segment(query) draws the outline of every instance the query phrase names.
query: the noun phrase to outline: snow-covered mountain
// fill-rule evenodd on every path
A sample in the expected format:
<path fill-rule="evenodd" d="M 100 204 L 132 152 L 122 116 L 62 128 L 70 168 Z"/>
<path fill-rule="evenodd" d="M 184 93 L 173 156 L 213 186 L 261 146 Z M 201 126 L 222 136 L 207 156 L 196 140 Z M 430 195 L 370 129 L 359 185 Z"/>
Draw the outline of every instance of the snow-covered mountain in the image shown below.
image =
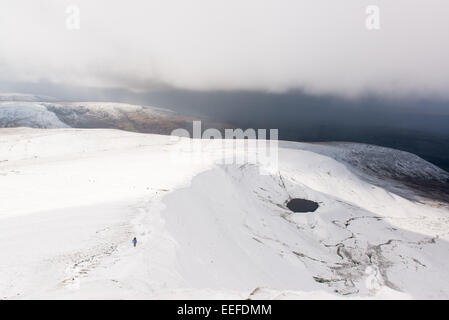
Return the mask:
<path fill-rule="evenodd" d="M 57 99 L 53 97 L 42 95 L 27 94 L 21 93 L 0 93 L 0 101 L 8 101 L 29 102 L 45 102 L 57 101 Z"/>
<path fill-rule="evenodd" d="M 172 130 L 179 128 L 190 129 L 193 118 L 178 114 L 168 109 L 153 107 L 111 102 L 56 102 L 51 98 L 47 100 L 41 96 L 14 94 L 0 94 L 0 127 L 59 128 L 113 128 L 136 132 L 164 134 L 170 134 Z M 210 123 L 206 119 L 202 119 L 206 127 L 222 128 L 224 124 L 216 123 Z"/>
<path fill-rule="evenodd" d="M 22 127 L 45 128 L 67 128 L 69 126 L 61 121 L 55 114 L 47 109 L 45 105 L 35 102 L 2 102 L 0 105 L 0 127 Z"/>
<path fill-rule="evenodd" d="M 328 143 L 298 144 L 303 148 L 326 156 L 329 156 L 351 167 L 359 176 L 373 184 L 415 201 L 425 201 L 425 198 L 430 198 L 447 202 L 449 198 L 449 173 L 411 153 L 394 149 L 383 147 L 359 143 L 335 142 L 326 142 Z M 297 143 L 282 142 L 284 147 L 297 148 Z"/>
<path fill-rule="evenodd" d="M 187 137 L 174 142 L 169 136 L 133 133 L 115 130 L 45 129 L 8 128 L 0 131 L 0 299 L 36 298 L 226 298 L 249 299 L 332 298 L 449 298 L 449 210 L 446 201 L 438 200 L 415 201 L 416 192 L 395 178 L 407 176 L 440 180 L 443 190 L 447 173 L 412 155 L 393 150 L 358 144 L 313 144 L 281 142 L 279 152 L 279 169 L 261 176 L 256 165 L 223 164 L 219 162 L 227 145 L 220 140 L 201 140 L 202 151 L 214 155 L 199 162 L 173 161 L 173 154 L 192 142 Z M 285 206 L 292 197 L 318 202 L 319 207 L 314 213 L 294 213 Z M 130 241 L 134 236 L 139 240 L 135 249 Z"/>

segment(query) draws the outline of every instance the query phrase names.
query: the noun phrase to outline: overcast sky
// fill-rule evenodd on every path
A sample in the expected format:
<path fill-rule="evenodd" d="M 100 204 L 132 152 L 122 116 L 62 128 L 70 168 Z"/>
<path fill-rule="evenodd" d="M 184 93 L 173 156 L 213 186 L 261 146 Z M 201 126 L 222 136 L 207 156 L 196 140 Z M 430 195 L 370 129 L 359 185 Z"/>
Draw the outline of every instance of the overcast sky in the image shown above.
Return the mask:
<path fill-rule="evenodd" d="M 281 92 L 292 89 L 301 89 L 308 93 L 319 94 L 328 93 L 349 96 L 371 93 L 397 97 L 411 96 L 449 98 L 449 2 L 445 0 L 387 0 L 383 1 L 345 0 L 189 0 L 72 0 L 0 0 L 0 83 L 52 82 L 56 84 L 147 91 L 157 84 L 190 90 L 256 90 Z M 380 10 L 380 30 L 367 30 L 366 25 L 368 5 L 377 5 Z M 79 7 L 80 25 L 78 30 L 72 19 L 74 11 L 65 12 L 70 4 Z M 67 21 L 73 29 L 67 29 Z"/>

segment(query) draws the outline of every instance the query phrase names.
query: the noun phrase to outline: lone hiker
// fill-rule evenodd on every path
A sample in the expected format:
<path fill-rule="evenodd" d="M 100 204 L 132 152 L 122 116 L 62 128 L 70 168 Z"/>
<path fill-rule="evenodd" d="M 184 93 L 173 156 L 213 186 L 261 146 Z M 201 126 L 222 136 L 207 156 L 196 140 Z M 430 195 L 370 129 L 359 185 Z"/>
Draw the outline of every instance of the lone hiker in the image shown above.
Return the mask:
<path fill-rule="evenodd" d="M 132 241 L 132 242 L 134 246 L 135 247 L 136 247 L 137 241 L 136 237 L 134 237 Z"/>

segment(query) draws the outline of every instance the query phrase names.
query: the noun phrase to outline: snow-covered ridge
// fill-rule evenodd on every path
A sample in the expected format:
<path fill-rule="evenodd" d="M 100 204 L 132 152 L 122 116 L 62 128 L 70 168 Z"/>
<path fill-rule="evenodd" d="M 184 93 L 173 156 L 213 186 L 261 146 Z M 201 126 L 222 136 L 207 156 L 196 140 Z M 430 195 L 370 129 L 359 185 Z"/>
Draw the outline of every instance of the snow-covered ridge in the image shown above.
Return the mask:
<path fill-rule="evenodd" d="M 0 101 L 9 101 L 30 102 L 44 102 L 57 101 L 57 99 L 53 97 L 42 95 L 27 94 L 19 93 L 0 93 Z"/>
<path fill-rule="evenodd" d="M 132 105 L 123 103 L 107 102 L 29 102 L 36 98 L 33 96 L 27 101 L 6 101 L 0 102 L 0 127 L 16 127 L 20 126 L 36 128 L 64 128 L 68 127 L 81 128 L 115 128 L 130 131 L 158 133 L 161 134 L 168 134 L 175 129 L 191 126 L 191 119 L 185 116 L 181 116 L 170 110 L 149 106 Z M 9 96 L 5 96 L 2 98 L 15 98 Z M 22 98 L 19 95 L 17 99 Z"/>
<path fill-rule="evenodd" d="M 12 128 L 0 130 L 0 284 L 0 298 L 225 298 L 244 299 L 270 298 L 277 299 L 300 298 L 427 298 L 445 299 L 449 298 L 449 273 L 446 266 L 449 255 L 449 210 L 413 201 L 372 183 L 358 173 L 356 168 L 343 161 L 345 150 L 358 150 L 359 146 L 349 144 L 343 147 L 323 145 L 300 143 L 280 143 L 279 171 L 262 177 L 254 165 L 218 165 L 212 160 L 201 163 L 170 162 L 172 152 L 190 140 L 182 138 L 176 145 L 167 136 L 130 133 L 116 130 L 86 130 L 74 129 L 42 130 Z M 317 201 L 321 205 L 313 214 L 294 214 L 285 207 L 286 200 L 295 197 Z M 219 140 L 202 142 L 205 151 L 224 147 Z M 135 235 L 139 241 L 135 249 L 130 242 Z M 382 156 L 376 157 L 376 166 L 382 166 Z M 414 165 L 420 171 L 417 159 Z"/>
<path fill-rule="evenodd" d="M 360 143 L 340 142 L 312 143 L 306 144 L 283 142 L 282 145 L 289 148 L 301 148 L 331 157 L 338 161 L 347 165 L 360 176 L 371 183 L 412 199 L 419 200 L 419 197 L 432 198 L 443 201 L 449 202 L 449 173 L 417 156 L 411 153 L 394 149 Z M 414 190 L 416 194 L 410 194 L 410 189 Z"/>
<path fill-rule="evenodd" d="M 0 102 L 0 127 L 18 127 L 49 128 L 67 128 L 69 126 L 61 121 L 55 114 L 47 109 L 42 103 L 34 102 Z"/>
<path fill-rule="evenodd" d="M 50 110 L 58 111 L 62 113 L 67 112 L 89 112 L 107 116 L 112 117 L 119 118 L 124 113 L 129 113 L 145 111 L 153 113 L 155 115 L 164 116 L 162 115 L 174 114 L 174 112 L 168 109 L 159 108 L 150 106 L 145 106 L 129 104 L 125 103 L 109 102 L 61 102 L 57 104 L 47 103 L 42 104 Z"/>
<path fill-rule="evenodd" d="M 426 179 L 430 178 L 442 181 L 446 181 L 449 177 L 448 173 L 434 165 L 411 153 L 390 148 L 359 143 L 341 142 L 333 142 L 331 143 L 322 143 L 323 147 L 318 144 L 309 144 L 307 148 L 316 152 L 331 156 L 340 161 L 344 161 L 352 166 L 361 170 L 365 170 L 369 173 L 382 172 L 392 178 L 406 175 L 410 176 L 413 175 L 418 178 Z"/>

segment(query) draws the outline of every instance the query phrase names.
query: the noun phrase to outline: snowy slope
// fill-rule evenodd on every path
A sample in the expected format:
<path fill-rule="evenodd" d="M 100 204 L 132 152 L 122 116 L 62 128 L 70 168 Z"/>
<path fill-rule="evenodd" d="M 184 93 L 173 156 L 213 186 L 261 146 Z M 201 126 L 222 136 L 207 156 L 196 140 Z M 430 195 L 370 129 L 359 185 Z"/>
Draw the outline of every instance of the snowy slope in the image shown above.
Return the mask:
<path fill-rule="evenodd" d="M 111 128 L 129 131 L 162 134 L 169 134 L 174 130 L 180 128 L 191 129 L 193 118 L 184 115 L 180 115 L 168 109 L 154 107 L 112 102 L 51 102 L 39 101 L 44 97 L 0 94 L 0 127 L 15 127 L 50 128 Z M 222 128 L 223 124 L 211 122 L 202 118 L 204 127 Z M 24 99 L 18 102 L 17 99 Z"/>
<path fill-rule="evenodd" d="M 172 116 L 174 113 L 168 109 L 119 103 L 105 102 L 60 102 L 56 103 L 50 102 L 35 102 L 40 100 L 34 96 L 10 96 L 4 94 L 0 96 L 3 100 L 0 104 L 0 126 L 7 127 L 24 126 L 38 128 L 49 128 L 74 127 L 81 124 L 86 121 L 111 123 L 121 120 L 131 114 L 142 112 L 159 120 L 160 118 Z M 15 99 L 24 99 L 22 102 Z M 50 121 L 50 118 L 58 121 Z M 5 99 L 13 99 L 10 101 Z"/>
<path fill-rule="evenodd" d="M 49 102 L 52 101 L 56 101 L 57 99 L 53 97 L 42 95 L 27 94 L 19 93 L 0 93 L 0 101 L 9 101 L 30 102 L 41 102 L 45 101 Z"/>
<path fill-rule="evenodd" d="M 0 277 L 0 298 L 9 299 L 31 298 L 139 298 L 264 298 L 277 299 L 344 298 L 449 298 L 449 273 L 446 264 L 449 254 L 449 209 L 408 200 L 368 181 L 341 159 L 345 156 L 333 146 L 320 145 L 320 151 L 314 151 L 315 145 L 290 143 L 279 150 L 279 170 L 268 175 L 261 175 L 255 165 L 219 165 L 221 141 L 202 141 L 203 149 L 211 151 L 214 157 L 199 163 L 171 161 L 172 151 L 191 142 L 187 138 L 174 143 L 168 136 L 140 134 L 111 130 L 80 130 L 74 129 L 36 130 L 20 129 L 0 129 Z M 285 203 L 293 196 L 318 201 L 320 206 L 316 213 L 296 214 L 286 209 Z M 139 245 L 134 249 L 130 241 L 136 235 Z"/>
<path fill-rule="evenodd" d="M 282 146 L 288 148 L 309 150 L 332 158 L 351 167 L 354 172 L 365 180 L 371 183 L 413 200 L 423 201 L 427 198 L 442 200 L 448 203 L 449 195 L 449 173 L 415 155 L 410 153 L 389 148 L 359 143 L 333 142 L 306 144 L 282 142 Z M 414 191 L 410 193 L 410 188 Z"/>
<path fill-rule="evenodd" d="M 47 108 L 40 103 L 32 102 L 0 102 L 0 127 L 17 127 L 24 126 L 38 128 L 66 128 L 70 127 L 64 123 L 52 112 L 47 110 Z"/>

